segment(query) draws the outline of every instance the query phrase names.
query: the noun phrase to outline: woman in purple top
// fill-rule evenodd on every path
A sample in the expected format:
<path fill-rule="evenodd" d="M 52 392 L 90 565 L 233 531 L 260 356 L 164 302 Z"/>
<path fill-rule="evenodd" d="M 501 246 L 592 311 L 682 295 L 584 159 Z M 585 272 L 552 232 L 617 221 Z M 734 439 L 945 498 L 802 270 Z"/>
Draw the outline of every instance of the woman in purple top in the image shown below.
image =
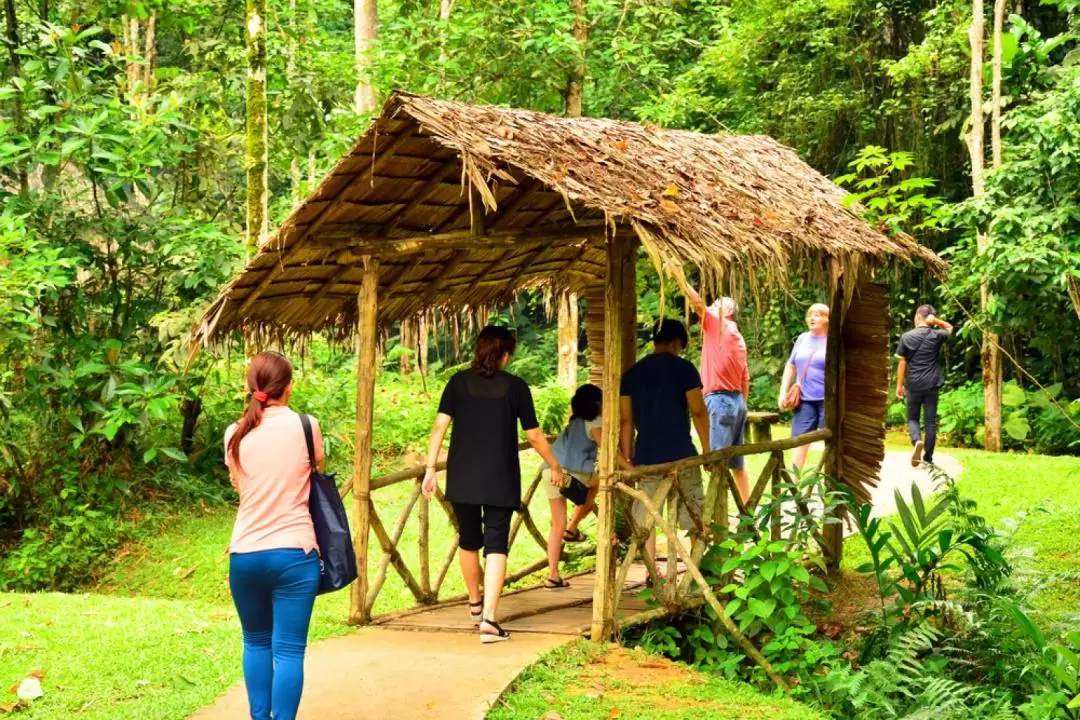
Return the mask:
<path fill-rule="evenodd" d="M 799 336 L 795 343 L 783 373 L 779 396 L 781 410 L 794 410 L 791 432 L 793 437 L 824 427 L 825 421 L 824 409 L 826 354 L 830 311 L 827 305 L 816 303 L 809 308 L 806 319 L 809 330 Z M 804 467 L 810 445 L 796 447 L 793 453 L 793 463 L 799 471 Z M 793 384 L 799 385 L 800 401 L 796 407 L 787 407 L 786 399 Z"/>

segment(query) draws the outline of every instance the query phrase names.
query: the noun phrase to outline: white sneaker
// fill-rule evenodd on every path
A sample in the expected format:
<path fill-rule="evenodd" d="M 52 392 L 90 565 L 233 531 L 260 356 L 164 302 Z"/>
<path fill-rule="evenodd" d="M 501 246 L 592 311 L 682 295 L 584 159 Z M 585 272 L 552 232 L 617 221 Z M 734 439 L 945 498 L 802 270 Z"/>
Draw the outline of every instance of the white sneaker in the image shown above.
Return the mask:
<path fill-rule="evenodd" d="M 911 465 L 916 468 L 920 466 L 924 447 L 924 441 L 920 440 L 915 443 L 911 459 Z"/>

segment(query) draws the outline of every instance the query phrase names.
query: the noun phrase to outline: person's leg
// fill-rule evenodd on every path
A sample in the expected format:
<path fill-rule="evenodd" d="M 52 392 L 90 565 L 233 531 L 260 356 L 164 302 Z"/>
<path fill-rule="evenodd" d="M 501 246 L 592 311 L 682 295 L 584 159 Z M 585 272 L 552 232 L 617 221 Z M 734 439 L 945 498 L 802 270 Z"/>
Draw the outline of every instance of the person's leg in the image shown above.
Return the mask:
<path fill-rule="evenodd" d="M 730 420 L 731 428 L 730 433 L 731 439 L 730 446 L 742 446 L 745 441 L 745 430 L 747 414 L 747 409 L 744 398 L 739 394 L 730 398 L 734 406 Z M 729 466 L 732 471 L 741 500 L 745 502 L 750 496 L 748 473 L 745 467 L 745 456 L 737 456 L 730 459 Z"/>
<path fill-rule="evenodd" d="M 509 509 L 483 506 L 485 566 L 484 589 L 484 609 L 481 630 L 481 634 L 498 634 L 498 628 L 491 623 L 497 622 L 497 611 L 506 574 L 509 534 L 513 510 Z"/>
<path fill-rule="evenodd" d="M 679 504 L 679 523 L 685 531 L 696 531 L 696 524 L 694 518 L 702 518 L 704 499 L 703 481 L 700 467 L 691 467 L 681 471 L 678 479 L 680 486 L 681 500 Z"/>
<path fill-rule="evenodd" d="M 242 666 L 252 720 L 270 720 L 273 672 L 272 640 L 273 620 L 272 586 L 266 570 L 265 553 L 230 554 L 229 581 L 230 589 L 242 627 L 243 643 Z"/>
<path fill-rule="evenodd" d="M 563 536 L 567 529 L 567 506 L 566 499 L 561 496 L 557 498 L 550 498 L 549 502 L 551 510 L 551 524 L 547 544 L 547 553 L 550 578 L 556 580 L 560 579 L 559 565 L 563 544 Z"/>
<path fill-rule="evenodd" d="M 925 444 L 923 460 L 925 463 L 932 464 L 936 444 L 937 426 L 938 403 L 940 390 L 936 388 L 929 391 L 925 394 L 923 415 L 925 428 Z"/>
<path fill-rule="evenodd" d="M 578 527 L 591 512 L 595 511 L 596 507 L 596 497 L 598 493 L 599 484 L 590 484 L 586 502 L 581 505 L 576 507 L 571 519 L 566 528 L 567 532 L 574 534 L 578 531 Z"/>
<path fill-rule="evenodd" d="M 906 396 L 908 429 L 913 447 L 913 453 L 911 459 L 911 465 L 917 467 L 922 460 L 923 448 L 924 447 L 920 427 L 920 412 L 923 406 L 924 394 L 918 391 L 908 390 Z"/>
<path fill-rule="evenodd" d="M 814 403 L 807 401 L 802 401 L 793 411 L 791 431 L 792 438 L 810 431 L 817 420 L 817 409 Z M 800 445 L 793 450 L 792 457 L 792 464 L 800 472 L 804 468 L 809 449 L 809 445 Z"/>
<path fill-rule="evenodd" d="M 479 551 L 483 546 L 483 537 L 481 507 L 477 505 L 458 503 L 452 503 L 459 530 L 459 561 L 470 604 L 475 606 L 481 602 L 482 596 L 480 585 L 481 575 L 479 560 Z"/>
<path fill-rule="evenodd" d="M 272 551 L 281 554 L 280 572 L 273 593 L 274 628 L 273 633 L 273 657 L 274 665 L 272 699 L 272 716 L 274 720 L 293 720 L 296 716 L 303 689 L 303 665 L 312 611 L 319 585 L 320 567 L 318 554 L 313 550 L 308 553 L 292 549 Z"/>
<path fill-rule="evenodd" d="M 640 501 L 634 501 L 631 512 L 631 516 L 633 527 L 633 531 L 636 535 L 644 525 L 652 521 L 652 517 Z M 660 484 L 660 479 L 653 477 L 646 477 L 639 481 L 639 490 L 651 499 L 655 496 Z M 656 531 L 654 525 L 652 530 L 647 533 L 642 549 L 646 556 L 655 561 L 656 557 Z"/>

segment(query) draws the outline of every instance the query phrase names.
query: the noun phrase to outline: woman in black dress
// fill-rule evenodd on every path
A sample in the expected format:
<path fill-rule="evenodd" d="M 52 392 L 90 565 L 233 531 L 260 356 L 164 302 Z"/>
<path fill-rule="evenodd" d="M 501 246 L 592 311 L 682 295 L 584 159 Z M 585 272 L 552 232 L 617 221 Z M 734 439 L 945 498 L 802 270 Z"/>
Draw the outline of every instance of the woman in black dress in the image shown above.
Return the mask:
<path fill-rule="evenodd" d="M 479 627 L 482 643 L 494 643 L 510 638 L 496 621 L 496 612 L 506 572 L 509 535 L 512 512 L 520 507 L 521 489 L 517 427 L 519 422 L 526 438 L 551 469 L 551 484 L 563 485 L 563 472 L 537 422 L 531 393 L 525 381 L 504 371 L 517 344 L 513 335 L 505 327 L 486 326 L 478 336 L 472 368 L 454 374 L 444 390 L 430 437 L 422 490 L 429 499 L 437 487 L 436 464 L 447 428 L 453 423 L 446 472 L 446 496 L 453 506 L 459 529 L 460 563 L 470 602 L 470 614 Z M 481 596 L 479 551 L 483 547 L 485 556 L 484 588 Z"/>

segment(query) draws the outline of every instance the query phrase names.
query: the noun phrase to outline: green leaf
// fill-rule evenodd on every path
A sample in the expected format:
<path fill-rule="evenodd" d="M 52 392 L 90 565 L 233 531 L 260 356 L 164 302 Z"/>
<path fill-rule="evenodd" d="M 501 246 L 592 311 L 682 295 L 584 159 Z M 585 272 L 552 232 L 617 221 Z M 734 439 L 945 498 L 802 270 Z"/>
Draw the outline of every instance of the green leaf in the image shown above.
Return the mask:
<path fill-rule="evenodd" d="M 776 573 L 777 567 L 777 563 L 773 561 L 768 561 L 761 566 L 759 570 L 762 576 L 768 581 L 772 580 Z"/>
<path fill-rule="evenodd" d="M 811 578 L 810 573 L 803 567 L 799 565 L 793 565 L 790 574 L 793 579 L 805 583 L 809 583 Z"/>
<path fill-rule="evenodd" d="M 157 456 L 158 452 L 158 448 L 149 448 L 143 455 L 143 460 L 144 464 L 148 464 Z"/>
<path fill-rule="evenodd" d="M 1026 398 L 1025 391 L 1013 382 L 1010 382 L 1005 384 L 1002 390 L 1002 404 L 1008 407 L 1014 408 L 1022 406 Z"/>
<path fill-rule="evenodd" d="M 180 450 L 173 448 L 160 448 L 160 451 L 167 456 L 177 461 L 186 463 L 188 459 Z"/>
<path fill-rule="evenodd" d="M 1015 412 L 1010 414 L 1002 428 L 1012 439 L 1021 442 L 1027 440 L 1031 429 L 1029 421 L 1019 412 Z"/>

